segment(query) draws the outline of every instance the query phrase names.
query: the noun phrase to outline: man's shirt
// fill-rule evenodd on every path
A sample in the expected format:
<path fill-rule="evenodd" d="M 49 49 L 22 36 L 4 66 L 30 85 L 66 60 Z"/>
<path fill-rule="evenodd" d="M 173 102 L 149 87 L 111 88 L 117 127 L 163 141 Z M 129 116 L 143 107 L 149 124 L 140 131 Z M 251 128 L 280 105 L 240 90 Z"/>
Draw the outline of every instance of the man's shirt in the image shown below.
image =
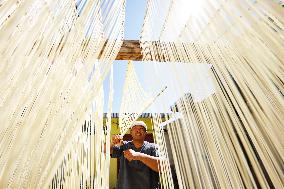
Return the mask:
<path fill-rule="evenodd" d="M 153 156 L 158 157 L 158 152 L 155 146 L 155 144 L 144 141 L 143 146 L 139 149 L 137 149 L 132 142 L 133 141 L 127 141 L 129 142 L 124 142 L 124 144 L 120 146 L 114 146 L 113 148 L 112 157 L 115 158 L 119 158 L 120 160 L 120 166 L 118 180 L 116 189 L 154 189 L 158 188 L 159 178 L 159 174 L 148 167 L 143 163 L 140 161 L 136 160 L 128 161 L 124 156 L 123 151 L 127 150 L 128 149 L 132 149 L 137 152 L 139 152 Z"/>

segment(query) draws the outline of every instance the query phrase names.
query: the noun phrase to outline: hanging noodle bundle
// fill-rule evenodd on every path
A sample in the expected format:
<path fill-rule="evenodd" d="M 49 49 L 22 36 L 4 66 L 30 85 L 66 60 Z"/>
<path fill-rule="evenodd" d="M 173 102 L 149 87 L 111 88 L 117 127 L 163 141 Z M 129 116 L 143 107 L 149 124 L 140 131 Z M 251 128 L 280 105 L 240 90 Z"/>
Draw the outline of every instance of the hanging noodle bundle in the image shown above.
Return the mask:
<path fill-rule="evenodd" d="M 151 97 L 143 90 L 136 74 L 132 61 L 129 61 L 127 65 L 127 69 L 124 84 L 122 98 L 120 107 L 119 120 L 119 126 L 121 134 L 122 135 L 124 135 L 128 130 L 130 128 L 132 124 L 146 108 L 148 103 L 151 101 Z"/>
<path fill-rule="evenodd" d="M 0 131 L 0 188 L 62 188 L 80 188 L 90 187 L 95 188 L 108 186 L 107 174 L 104 169 L 108 167 L 109 157 L 102 153 L 102 147 L 104 142 L 109 140 L 110 121 L 105 129 L 108 134 L 103 132 L 103 104 L 102 83 L 110 69 L 122 43 L 124 32 L 124 21 L 125 5 L 124 1 L 68 0 L 30 0 L 22 1 L 8 0 L 0 1 L 0 87 L 0 118 L 1 122 Z M 90 156 L 91 148 L 95 144 L 96 157 Z M 91 102 L 96 99 L 95 108 L 91 108 Z M 89 118 L 82 130 L 82 126 L 87 116 Z"/>
<path fill-rule="evenodd" d="M 228 1 L 216 0 L 211 1 L 177 0 L 148 0 L 147 9 L 141 38 L 144 60 L 153 59 L 157 61 L 212 64 L 211 75 L 215 84 L 216 92 L 212 95 L 198 102 L 191 94 L 185 94 L 171 107 L 172 111 L 182 113 L 182 118 L 169 124 L 168 128 L 179 186 L 181 188 L 284 188 L 284 143 L 283 139 L 284 133 L 283 119 L 284 115 L 284 17 L 284 9 L 274 1 L 264 0 L 255 1 L 247 0 L 232 0 Z M 161 180 L 169 180 L 168 176 L 162 176 Z M 155 125 L 159 125 L 162 121 L 158 119 Z M 173 70 L 173 75 L 179 74 Z"/>
<path fill-rule="evenodd" d="M 134 68 L 133 62 L 129 60 L 127 67 L 123 90 L 123 93 L 120 107 L 119 124 L 120 131 L 122 136 L 128 131 L 134 121 L 138 119 L 141 114 L 163 93 L 166 89 L 167 87 L 163 88 L 159 93 L 154 96 L 153 97 L 145 92 L 140 83 Z"/>

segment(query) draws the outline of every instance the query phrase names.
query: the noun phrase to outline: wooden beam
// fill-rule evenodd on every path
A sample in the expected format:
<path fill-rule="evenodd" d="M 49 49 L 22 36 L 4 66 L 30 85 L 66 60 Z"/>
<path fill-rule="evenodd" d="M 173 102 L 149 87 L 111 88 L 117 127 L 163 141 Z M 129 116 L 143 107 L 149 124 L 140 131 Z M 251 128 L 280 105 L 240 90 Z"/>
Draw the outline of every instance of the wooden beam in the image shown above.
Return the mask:
<path fill-rule="evenodd" d="M 142 47 L 141 49 L 139 40 L 124 40 L 119 52 L 116 58 L 116 60 L 129 60 L 138 61 L 142 61 L 143 57 L 142 53 Z M 146 61 L 152 61 L 154 60 L 163 62 L 165 59 L 163 55 L 157 55 L 155 56 L 157 57 L 153 58 L 150 53 L 144 57 L 148 60 Z M 152 45 L 157 48 L 160 43 L 161 42 L 153 41 L 151 42 L 153 43 Z"/>
<path fill-rule="evenodd" d="M 142 61 L 142 57 L 143 59 L 141 52 L 142 50 L 140 46 L 140 42 L 137 40 L 124 40 L 119 52 L 116 58 L 116 60 L 127 60 Z"/>
<path fill-rule="evenodd" d="M 115 60 L 125 60 L 142 61 L 142 59 L 146 60 L 147 61 L 152 61 L 167 62 L 169 58 L 169 57 L 174 58 L 174 56 L 170 56 L 166 54 L 163 53 L 167 52 L 164 48 L 164 46 L 166 46 L 168 42 L 151 41 L 147 41 L 152 44 L 151 45 L 150 44 L 151 48 L 146 48 L 145 50 L 146 54 L 144 58 L 142 54 L 142 49 L 140 46 L 140 41 L 138 40 L 124 40 L 119 52 Z M 213 48 L 211 48 L 212 44 L 211 45 L 197 44 L 191 43 L 192 47 L 196 50 L 194 51 L 200 51 L 200 53 L 203 53 L 199 50 L 205 48 L 210 48 L 212 52 L 216 50 Z M 208 63 L 210 63 L 209 58 L 208 60 L 205 56 L 205 60 L 197 56 L 195 62 Z M 159 54 L 154 54 L 150 53 L 151 50 L 156 49 L 160 49 L 162 48 L 163 50 L 159 51 Z M 178 43 L 179 47 L 181 47 L 185 45 L 189 45 L 186 43 Z M 174 62 L 183 62 L 181 59 L 177 58 Z M 174 44 L 171 48 L 172 51 L 176 50 L 175 49 Z M 104 46 L 100 54 L 100 56 L 103 52 L 105 47 Z M 219 46 L 215 49 L 218 49 L 223 48 Z M 165 43 L 164 45 L 162 44 Z"/>

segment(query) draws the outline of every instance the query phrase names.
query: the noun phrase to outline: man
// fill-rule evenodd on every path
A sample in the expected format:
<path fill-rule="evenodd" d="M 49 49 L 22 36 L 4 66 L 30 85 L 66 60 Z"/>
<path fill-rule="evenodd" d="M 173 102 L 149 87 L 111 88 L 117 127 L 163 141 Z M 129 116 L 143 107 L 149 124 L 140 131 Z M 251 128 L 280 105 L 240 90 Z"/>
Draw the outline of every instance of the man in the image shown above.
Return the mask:
<path fill-rule="evenodd" d="M 142 121 L 135 121 L 131 128 L 130 133 L 133 139 L 132 141 L 122 141 L 122 137 L 118 135 L 112 137 L 111 150 L 111 156 L 120 159 L 120 167 L 117 185 L 116 189 L 154 189 L 158 188 L 159 177 L 158 170 L 159 172 L 158 165 L 159 159 L 157 150 L 154 144 L 144 141 L 147 133 L 147 128 L 146 124 Z"/>

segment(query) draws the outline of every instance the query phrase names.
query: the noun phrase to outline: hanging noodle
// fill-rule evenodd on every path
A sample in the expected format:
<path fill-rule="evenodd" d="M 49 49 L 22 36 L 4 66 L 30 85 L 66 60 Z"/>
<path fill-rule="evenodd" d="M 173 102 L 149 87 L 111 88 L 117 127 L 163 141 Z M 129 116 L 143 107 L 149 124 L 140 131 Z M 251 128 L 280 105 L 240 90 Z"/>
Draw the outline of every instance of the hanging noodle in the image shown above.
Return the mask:
<path fill-rule="evenodd" d="M 1 60 L 0 69 L 0 82 L 1 86 L 0 99 L 1 124 L 0 131 L 0 188 L 55 188 L 102 187 L 108 186 L 108 180 L 104 169 L 109 166 L 109 157 L 105 157 L 100 148 L 105 140 L 109 140 L 109 132 L 106 136 L 103 131 L 103 102 L 102 83 L 110 68 L 122 43 L 124 31 L 124 15 L 125 5 L 124 1 L 102 1 L 84 0 L 78 1 L 68 0 L 44 1 L 38 0 L 16 1 L 0 1 L 0 56 Z M 96 110 L 90 110 L 91 103 L 95 98 L 96 104 Z M 94 144 L 97 157 L 92 156 Z M 87 116 L 88 118 L 82 131 L 82 125 Z M 94 137 L 94 131 L 98 134 Z M 110 127 L 108 122 L 108 133 Z"/>
<path fill-rule="evenodd" d="M 283 88 L 284 64 L 284 19 L 284 10 L 276 2 L 265 0 L 258 1 L 242 0 L 222 1 L 218 0 L 210 1 L 179 0 L 175 1 L 148 0 L 147 11 L 144 22 L 141 40 L 144 60 L 152 60 L 171 62 L 205 63 L 212 64 L 211 73 L 216 89 L 216 93 L 201 101 L 197 101 L 189 94 L 185 94 L 173 105 L 172 110 L 182 113 L 183 118 L 168 125 L 169 132 L 174 158 L 178 181 L 180 188 L 284 188 L 283 168 L 284 162 L 283 139 L 284 129 L 283 125 L 284 111 Z M 161 180 L 168 180 L 167 176 L 162 176 Z M 160 124 L 163 120 L 158 120 L 156 125 Z M 177 74 L 173 69 L 173 76 Z"/>

